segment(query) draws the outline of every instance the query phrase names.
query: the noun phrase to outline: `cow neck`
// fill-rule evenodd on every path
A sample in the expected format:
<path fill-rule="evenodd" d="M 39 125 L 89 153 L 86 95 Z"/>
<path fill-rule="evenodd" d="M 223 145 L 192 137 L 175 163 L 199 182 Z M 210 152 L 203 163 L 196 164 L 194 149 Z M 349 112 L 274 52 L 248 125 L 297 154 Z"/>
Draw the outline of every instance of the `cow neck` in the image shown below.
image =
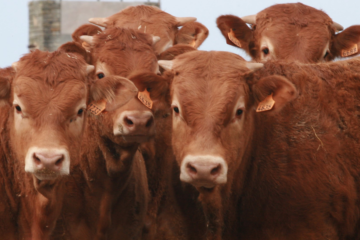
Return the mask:
<path fill-rule="evenodd" d="M 0 185 L 1 183 L 0 189 L 2 193 L 5 193 L 5 196 L 3 195 L 0 200 L 0 204 L 4 206 L 9 206 L 4 209 L 10 209 L 10 212 L 0 213 L 0 214 L 9 215 L 11 219 L 15 220 L 18 210 L 18 206 L 19 202 L 18 193 L 20 192 L 19 187 L 13 179 L 15 178 L 14 167 L 14 161 L 11 160 L 11 155 L 9 141 L 10 134 L 8 129 L 6 126 L 6 120 L 9 116 L 9 111 L 12 109 L 7 105 L 0 108 L 0 138 L 1 136 L 0 143 Z"/>

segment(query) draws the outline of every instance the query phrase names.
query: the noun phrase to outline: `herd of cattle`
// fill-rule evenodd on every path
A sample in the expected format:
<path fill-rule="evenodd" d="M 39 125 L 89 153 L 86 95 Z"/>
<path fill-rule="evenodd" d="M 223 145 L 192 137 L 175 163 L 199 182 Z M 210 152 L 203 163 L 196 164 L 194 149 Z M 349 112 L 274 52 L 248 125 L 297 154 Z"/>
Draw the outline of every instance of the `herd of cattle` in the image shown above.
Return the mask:
<path fill-rule="evenodd" d="M 333 59 L 358 55 L 360 46 L 360 24 L 344 29 L 323 12 L 300 3 L 274 5 L 254 15 L 241 18 L 231 15 L 219 16 L 217 24 L 227 43 L 243 49 L 254 59 L 250 63 L 234 53 L 196 50 L 209 35 L 208 29 L 192 17 L 178 18 L 151 6 L 130 7 L 107 18 L 93 18 L 73 32 L 73 41 L 63 45 L 55 52 L 32 51 L 8 68 L 0 69 L 0 239 L 9 240 L 88 240 L 143 239 L 147 240 L 226 239 L 270 239 L 275 240 L 298 239 L 360 240 L 360 57 L 329 63 Z"/>

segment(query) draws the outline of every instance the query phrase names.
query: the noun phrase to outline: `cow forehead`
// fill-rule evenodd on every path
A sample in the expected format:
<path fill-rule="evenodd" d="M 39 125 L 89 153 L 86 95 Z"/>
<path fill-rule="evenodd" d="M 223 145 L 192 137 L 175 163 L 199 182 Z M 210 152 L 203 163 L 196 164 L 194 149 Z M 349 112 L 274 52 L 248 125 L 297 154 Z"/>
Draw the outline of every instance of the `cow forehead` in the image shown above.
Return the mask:
<path fill-rule="evenodd" d="M 31 110 L 36 109 L 37 112 L 42 109 L 46 109 L 50 106 L 55 107 L 63 112 L 73 108 L 81 102 L 85 102 L 87 94 L 86 86 L 84 82 L 76 79 L 69 80 L 61 82 L 54 86 L 53 85 L 49 85 L 42 81 L 35 80 L 31 78 L 22 76 L 16 79 L 13 85 L 14 93 L 21 101 L 27 108 L 27 110 Z"/>

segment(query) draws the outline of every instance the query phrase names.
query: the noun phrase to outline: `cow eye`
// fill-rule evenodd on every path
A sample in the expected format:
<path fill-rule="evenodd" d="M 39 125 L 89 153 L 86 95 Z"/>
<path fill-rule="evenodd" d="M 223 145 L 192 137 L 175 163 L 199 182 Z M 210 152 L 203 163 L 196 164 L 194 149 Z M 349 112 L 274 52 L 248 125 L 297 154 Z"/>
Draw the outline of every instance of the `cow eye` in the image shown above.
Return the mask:
<path fill-rule="evenodd" d="M 243 110 L 242 109 L 238 109 L 236 112 L 237 117 L 238 116 L 241 116 L 243 112 Z"/>
<path fill-rule="evenodd" d="M 100 80 L 101 79 L 105 77 L 104 73 L 98 73 L 97 76 Z"/>
<path fill-rule="evenodd" d="M 262 51 L 265 55 L 269 54 L 269 49 L 268 48 L 264 48 Z"/>
<path fill-rule="evenodd" d="M 84 109 L 82 107 L 81 109 L 79 109 L 77 114 L 79 115 L 77 116 L 82 116 L 82 115 L 84 111 Z"/>
<path fill-rule="evenodd" d="M 327 50 L 323 58 L 325 59 L 327 57 L 329 53 Z"/>
<path fill-rule="evenodd" d="M 17 113 L 21 113 L 22 110 L 20 106 L 18 105 L 16 105 L 15 108 Z"/>
<path fill-rule="evenodd" d="M 176 107 L 173 107 L 174 112 L 177 114 L 179 114 L 179 108 L 175 106 Z"/>

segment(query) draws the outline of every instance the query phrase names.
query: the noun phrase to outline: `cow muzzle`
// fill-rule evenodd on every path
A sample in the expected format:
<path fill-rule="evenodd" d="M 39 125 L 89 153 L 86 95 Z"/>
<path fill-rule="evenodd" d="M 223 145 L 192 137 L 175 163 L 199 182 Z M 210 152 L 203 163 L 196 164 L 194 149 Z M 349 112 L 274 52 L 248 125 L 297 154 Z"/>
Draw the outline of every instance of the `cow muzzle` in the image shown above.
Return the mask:
<path fill-rule="evenodd" d="M 144 142 L 154 135 L 154 129 L 155 131 L 154 122 L 154 117 L 151 111 L 125 111 L 120 115 L 119 120 L 115 123 L 114 128 L 114 136 L 121 135 L 125 141 L 132 142 L 137 142 L 139 143 Z"/>
<path fill-rule="evenodd" d="M 25 171 L 33 174 L 37 179 L 42 180 L 53 180 L 61 175 L 68 175 L 70 172 L 70 160 L 69 153 L 66 149 L 60 148 L 45 148 L 31 147 L 28 151 L 25 160 Z"/>
<path fill-rule="evenodd" d="M 196 187 L 212 188 L 220 184 L 225 184 L 227 181 L 227 174 L 228 168 L 227 164 L 223 158 L 218 156 L 208 155 L 187 155 L 182 162 L 181 167 L 180 180 L 186 182 L 190 183 Z"/>

